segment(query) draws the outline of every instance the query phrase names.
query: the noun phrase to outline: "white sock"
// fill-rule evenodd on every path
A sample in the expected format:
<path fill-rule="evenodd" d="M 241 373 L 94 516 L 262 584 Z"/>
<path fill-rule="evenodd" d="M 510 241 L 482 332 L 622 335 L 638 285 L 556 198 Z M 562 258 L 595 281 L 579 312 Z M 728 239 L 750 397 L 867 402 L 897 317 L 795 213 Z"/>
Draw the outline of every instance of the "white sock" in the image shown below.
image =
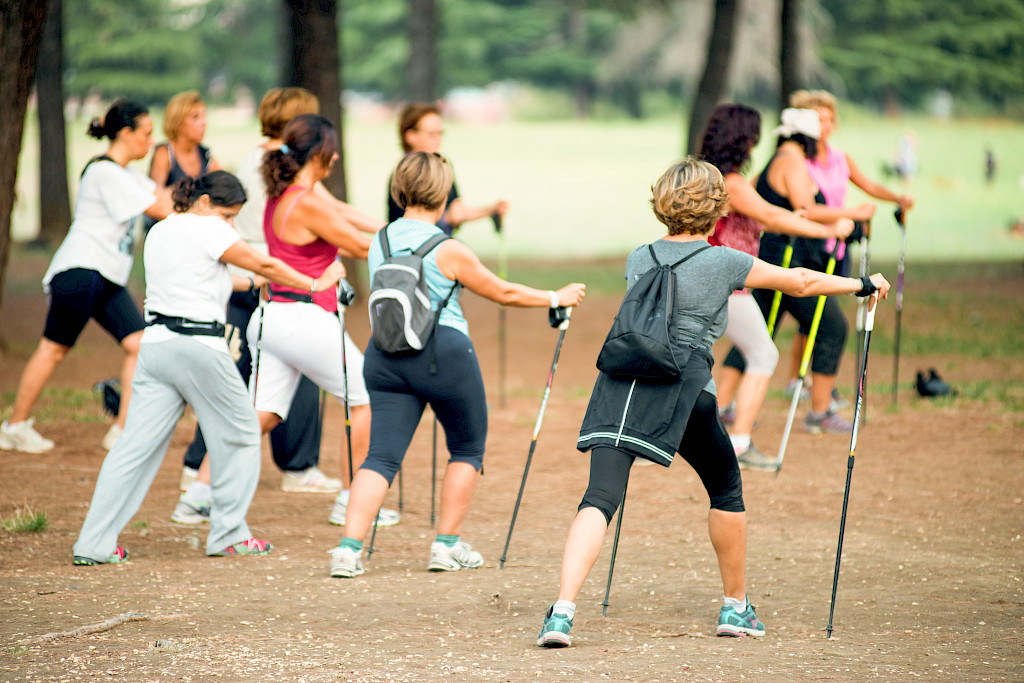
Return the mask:
<path fill-rule="evenodd" d="M 212 492 L 210 484 L 194 481 L 190 485 L 187 494 L 191 500 L 201 505 L 210 503 L 212 500 Z"/>
<path fill-rule="evenodd" d="M 553 605 L 552 612 L 554 613 L 565 614 L 571 620 L 574 616 L 576 608 L 576 604 L 572 602 L 562 600 L 558 600 Z"/>
<path fill-rule="evenodd" d="M 742 599 L 737 599 L 727 596 L 723 596 L 724 606 L 733 608 L 737 612 L 741 613 L 747 609 L 747 601 L 746 596 Z"/>
<path fill-rule="evenodd" d="M 751 442 L 751 436 L 747 434 L 745 435 L 730 435 L 730 439 L 734 450 L 738 455 L 749 447 Z"/>

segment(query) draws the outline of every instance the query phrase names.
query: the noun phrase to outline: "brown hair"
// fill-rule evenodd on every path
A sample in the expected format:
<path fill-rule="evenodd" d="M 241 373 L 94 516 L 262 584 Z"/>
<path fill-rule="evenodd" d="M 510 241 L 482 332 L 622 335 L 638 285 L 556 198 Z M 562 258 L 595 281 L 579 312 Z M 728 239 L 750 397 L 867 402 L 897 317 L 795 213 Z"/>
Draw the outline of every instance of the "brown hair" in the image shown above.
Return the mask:
<path fill-rule="evenodd" d="M 261 128 L 261 134 L 271 139 L 280 139 L 287 124 L 295 117 L 304 114 L 319 114 L 319 99 L 311 92 L 301 87 L 286 87 L 284 88 L 273 88 L 266 93 L 260 102 L 257 113 Z"/>
<path fill-rule="evenodd" d="M 168 141 L 173 139 L 194 107 L 205 104 L 196 90 L 190 90 L 175 95 L 169 100 L 165 109 L 162 127 Z"/>
<path fill-rule="evenodd" d="M 390 191 L 392 199 L 403 209 L 413 206 L 423 207 L 428 210 L 434 210 L 445 205 L 453 182 L 453 172 L 445 157 L 438 153 L 414 152 L 406 155 L 398 164 L 392 176 Z"/>
<path fill-rule="evenodd" d="M 266 152 L 261 167 L 261 172 L 269 198 L 278 198 L 291 183 L 297 174 L 309 161 L 318 157 L 326 166 L 337 151 L 337 135 L 333 126 L 329 120 L 317 114 L 304 114 L 296 117 L 289 122 L 282 133 L 282 148 Z"/>
<path fill-rule="evenodd" d="M 690 156 L 670 167 L 652 187 L 651 205 L 656 216 L 668 229 L 669 235 L 689 234 L 700 235 L 709 234 L 717 222 L 725 213 L 729 198 L 721 172 L 713 165 Z"/>
<path fill-rule="evenodd" d="M 399 113 L 398 123 L 399 139 L 404 152 L 408 152 L 412 151 L 405 139 L 405 135 L 408 131 L 416 129 L 421 119 L 428 114 L 435 114 L 440 116 L 441 112 L 439 106 L 433 103 L 419 102 L 412 102 L 403 106 Z"/>

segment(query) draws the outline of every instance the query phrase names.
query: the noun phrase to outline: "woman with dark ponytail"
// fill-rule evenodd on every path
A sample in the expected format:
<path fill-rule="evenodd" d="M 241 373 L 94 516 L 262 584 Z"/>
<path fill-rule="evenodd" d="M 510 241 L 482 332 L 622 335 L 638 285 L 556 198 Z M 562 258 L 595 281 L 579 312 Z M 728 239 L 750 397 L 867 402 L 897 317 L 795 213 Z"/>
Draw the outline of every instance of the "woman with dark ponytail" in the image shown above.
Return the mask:
<path fill-rule="evenodd" d="M 301 289 L 271 286 L 262 326 L 255 404 L 264 433 L 271 430 L 288 417 L 291 403 L 302 374 L 351 407 L 352 468 L 356 469 L 364 461 L 369 445 L 370 419 L 369 395 L 362 374 L 363 354 L 346 332 L 344 339 L 347 368 L 347 386 L 342 367 L 342 340 L 338 320 L 339 310 L 337 297 L 327 292 L 319 294 Z M 311 276 L 341 255 L 366 260 L 371 237 L 357 229 L 335 205 L 318 190 L 336 162 L 337 134 L 328 119 L 311 113 L 293 118 L 282 131 L 280 147 L 266 152 L 261 170 L 267 193 L 267 205 L 264 217 L 264 231 L 269 253 Z M 349 491 L 343 489 L 337 498 L 329 522 L 344 525 Z M 248 326 L 248 338 L 253 358 L 258 334 L 258 316 L 253 316 Z M 398 512 L 383 509 L 377 523 L 384 526 L 399 523 Z"/>
<path fill-rule="evenodd" d="M 136 218 L 141 214 L 163 219 L 171 210 L 170 191 L 157 191 L 153 182 L 127 164 L 146 157 L 152 144 L 153 122 L 144 106 L 120 99 L 111 106 L 102 120 L 94 118 L 87 129 L 90 136 L 110 139 L 108 150 L 89 161 L 82 176 L 72 225 L 44 275 L 43 286 L 51 300 L 41 341 L 23 371 L 10 418 L 0 426 L 0 448 L 39 453 L 50 450 L 55 443 L 35 432 L 30 412 L 44 387 L 92 317 L 119 342 L 125 353 L 121 376 L 123 390 L 119 415 L 103 440 L 104 448 L 109 449 L 121 433 L 131 395 L 130 385 L 136 362 L 143 323 L 141 312 L 125 287 L 132 265 Z"/>
<path fill-rule="evenodd" d="M 313 292 L 332 291 L 343 271 L 333 260 L 313 276 L 300 273 L 282 261 L 255 250 L 233 230 L 232 222 L 247 197 L 237 177 L 217 170 L 198 179 L 183 178 L 173 191 L 176 213 L 155 225 L 148 236 L 144 258 L 147 287 L 145 303 L 147 326 L 141 340 L 138 365 L 133 382 L 134 395 L 124 432 L 103 463 L 89 511 L 74 550 L 74 564 L 87 565 L 127 561 L 127 551 L 117 545 L 117 535 L 137 512 L 157 472 L 186 403 L 192 406 L 205 437 L 210 456 L 211 483 L 207 488 L 204 505 L 210 509 L 210 531 L 206 545 L 207 555 L 267 555 L 271 544 L 252 537 L 244 520 L 260 475 L 260 428 L 245 386 L 234 365 L 225 336 L 226 305 L 231 291 L 253 287 L 250 278 L 229 274 L 227 263 L 242 268 L 281 285 Z"/>

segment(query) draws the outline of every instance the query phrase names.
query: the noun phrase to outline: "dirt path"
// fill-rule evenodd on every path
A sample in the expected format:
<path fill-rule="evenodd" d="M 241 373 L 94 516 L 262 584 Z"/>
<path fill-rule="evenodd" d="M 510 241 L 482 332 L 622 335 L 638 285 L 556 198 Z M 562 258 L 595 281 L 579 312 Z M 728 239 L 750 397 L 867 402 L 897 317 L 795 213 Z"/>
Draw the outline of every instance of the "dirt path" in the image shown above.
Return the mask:
<path fill-rule="evenodd" d="M 706 530 L 707 496 L 686 464 L 634 468 L 607 617 L 601 616 L 612 535 L 579 601 L 573 648 L 548 652 L 533 646 L 543 611 L 556 594 L 562 543 L 586 482 L 588 461 L 573 448 L 595 371 L 592 362 L 618 302 L 613 297 L 591 297 L 570 327 L 505 569 L 497 568 L 557 335 L 536 311 L 509 311 L 509 401 L 498 405 L 494 309 L 467 296 L 467 308 L 489 391 L 491 427 L 486 472 L 463 535 L 486 557 L 480 570 L 438 575 L 425 572 L 430 539 L 430 428 L 424 420 L 405 465 L 402 524 L 380 531 L 366 575 L 350 581 L 327 578 L 327 549 L 338 542 L 340 529 L 327 524 L 331 495 L 281 493 L 280 475 L 265 452 L 261 481 L 248 519 L 255 532 L 277 546 L 269 558 L 204 558 L 204 530 L 170 524 L 182 454 L 192 424 L 183 419 L 158 477 L 136 520 L 120 537 L 134 558 L 127 565 L 84 568 L 70 565 L 71 548 L 87 509 L 103 454 L 97 447 L 106 427 L 92 403 L 46 419 L 41 429 L 59 445 L 44 456 L 3 452 L 0 518 L 27 504 L 47 511 L 52 525 L 42 534 L 0 533 L 0 680 L 79 680 L 84 678 L 357 681 L 490 681 L 862 680 L 869 679 L 1024 680 L 1024 419 L 1019 415 L 967 398 L 933 405 L 904 393 L 898 413 L 876 396 L 858 444 L 832 640 L 824 639 L 850 441 L 841 437 L 813 437 L 794 430 L 782 475 L 744 474 L 749 533 L 748 587 L 768 631 L 765 639 L 716 639 L 713 634 L 722 590 Z M 30 293 L 7 296 L 4 325 L 14 350 L 0 371 L 0 393 L 12 392 L 43 321 L 42 297 Z M 51 386 L 83 389 L 117 372 L 118 351 L 102 332 L 90 328 Z M 949 382 L 1023 375 L 1019 361 L 906 357 L 907 372 L 941 362 Z M 787 405 L 774 394 L 762 412 L 755 439 L 768 453 L 778 446 Z M 342 410 L 332 404 L 326 425 L 323 469 L 337 475 L 343 434 Z M 143 614 L 90 635 L 40 637 L 81 628 L 129 613 Z M 872 354 L 873 369 L 887 383 L 892 358 Z M 356 338 L 366 339 L 366 329 L 353 323 Z"/>

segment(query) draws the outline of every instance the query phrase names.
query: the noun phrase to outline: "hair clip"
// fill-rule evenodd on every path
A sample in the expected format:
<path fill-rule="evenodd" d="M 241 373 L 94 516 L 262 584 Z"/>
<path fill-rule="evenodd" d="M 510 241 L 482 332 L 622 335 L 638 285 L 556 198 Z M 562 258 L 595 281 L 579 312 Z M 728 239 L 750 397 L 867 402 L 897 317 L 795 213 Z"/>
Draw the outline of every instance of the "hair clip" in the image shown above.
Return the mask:
<path fill-rule="evenodd" d="M 282 144 L 279 148 L 282 154 L 287 155 L 289 155 L 291 150 L 287 144 Z"/>

